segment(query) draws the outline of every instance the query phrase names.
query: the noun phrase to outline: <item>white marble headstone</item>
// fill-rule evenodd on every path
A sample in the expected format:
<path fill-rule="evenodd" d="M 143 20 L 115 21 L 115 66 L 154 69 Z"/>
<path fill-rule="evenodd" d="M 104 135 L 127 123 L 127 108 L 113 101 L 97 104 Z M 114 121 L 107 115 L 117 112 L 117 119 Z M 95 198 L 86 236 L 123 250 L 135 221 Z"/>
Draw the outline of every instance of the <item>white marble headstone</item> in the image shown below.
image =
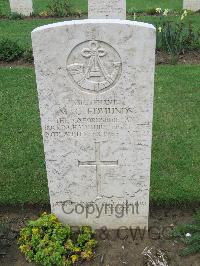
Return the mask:
<path fill-rule="evenodd" d="M 196 11 L 200 10 L 200 0 L 183 0 L 183 8 L 188 10 L 195 11 Z"/>
<path fill-rule="evenodd" d="M 149 195 L 151 154 L 153 102 L 155 53 L 155 28 L 151 25 L 143 23 L 119 20 L 94 20 L 89 20 L 65 22 L 53 24 L 37 28 L 32 33 L 32 37 L 39 102 L 48 180 L 49 189 L 52 212 L 56 214 L 62 222 L 74 225 L 88 224 L 95 228 L 105 227 L 117 229 L 121 226 L 141 227 L 148 226 Z"/>
<path fill-rule="evenodd" d="M 11 13 L 12 12 L 13 12 L 21 14 L 25 16 L 29 16 L 33 13 L 33 9 L 32 0 L 9 0 L 10 2 Z"/>
<path fill-rule="evenodd" d="M 88 18 L 91 19 L 126 19 L 126 1 L 124 0 L 88 0 Z"/>

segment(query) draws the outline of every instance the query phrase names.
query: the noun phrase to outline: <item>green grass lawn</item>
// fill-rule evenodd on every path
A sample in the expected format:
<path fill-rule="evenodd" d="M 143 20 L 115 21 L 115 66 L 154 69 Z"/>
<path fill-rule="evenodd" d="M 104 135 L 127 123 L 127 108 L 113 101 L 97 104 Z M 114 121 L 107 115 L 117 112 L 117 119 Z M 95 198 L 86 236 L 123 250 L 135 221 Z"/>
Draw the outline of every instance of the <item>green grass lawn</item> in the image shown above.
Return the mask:
<path fill-rule="evenodd" d="M 127 0 L 127 10 L 135 8 L 134 9 L 137 11 L 144 11 L 148 10 L 152 8 L 158 8 L 156 7 L 166 8 L 174 10 L 180 10 L 184 7 L 183 6 L 182 0 L 161 0 L 163 1 L 157 0 Z M 34 6 L 36 11 L 39 12 L 45 10 L 47 5 L 50 3 L 51 3 L 52 0 L 33 0 Z M 86 13 L 87 11 L 88 1 L 86 0 L 71 0 L 72 5 L 73 3 L 74 9 L 79 9 Z"/>
<path fill-rule="evenodd" d="M 23 68 L 10 69 L 8 68 L 0 68 L 0 129 L 1 127 L 0 142 L 0 203 L 37 202 L 46 202 L 48 198 L 47 182 L 46 178 L 40 126 L 38 108 L 34 71 L 33 69 Z"/>
<path fill-rule="evenodd" d="M 18 41 L 19 44 L 24 47 L 27 48 L 31 47 L 31 31 L 35 28 L 44 25 L 57 22 L 67 20 L 65 19 L 47 18 L 49 19 L 42 19 L 20 20 L 0 20 L 0 39 L 4 38 L 8 38 L 13 40 Z M 160 18 L 159 17 L 149 16 L 139 16 L 135 18 L 137 19 L 136 20 L 154 24 L 155 25 L 159 22 Z M 190 15 L 184 20 L 191 21 L 192 25 L 197 29 L 200 29 L 200 15 Z M 173 16 L 175 17 L 171 17 L 168 19 L 177 19 L 177 17 Z"/>
<path fill-rule="evenodd" d="M 199 120 L 200 112 L 199 108 L 200 98 L 200 91 L 199 87 L 200 81 L 200 66 L 192 66 L 178 65 L 176 66 L 161 66 L 156 68 L 156 78 L 154 112 L 153 143 L 152 171 L 151 176 L 151 201 L 158 204 L 185 204 L 200 203 L 200 143 L 199 139 L 200 133 L 200 125 Z M 34 70 L 33 68 L 19 68 L 0 68 L 0 126 L 1 130 L 0 139 L 0 204 L 33 203 L 48 203 L 48 192 L 40 124 Z"/>
<path fill-rule="evenodd" d="M 6 15 L 4 14 L 8 15 L 10 12 L 9 0 L 1 0 L 0 3 L 0 15 Z"/>
<path fill-rule="evenodd" d="M 183 0 L 132 0 L 127 0 L 127 10 L 131 9 L 135 9 L 137 11 L 144 11 L 149 10 L 149 9 L 158 7 L 167 8 L 174 10 L 182 10 Z M 47 7 L 52 0 L 33 0 L 33 4 L 35 12 L 39 13 L 47 9 Z M 86 0 L 70 0 L 73 4 L 74 9 L 82 10 L 83 12 L 87 12 L 87 5 L 88 1 Z M 4 14 L 8 15 L 10 13 L 9 0 L 1 0 L 0 3 L 0 14 Z"/>
<path fill-rule="evenodd" d="M 35 28 L 44 25 L 60 21 L 62 21 L 62 19 L 57 19 L 51 18 L 53 19 L 41 19 L 21 20 L 0 20 L 0 39 L 4 38 L 8 38 L 12 40 L 18 41 L 19 44 L 24 47 L 27 48 L 31 47 L 31 31 Z"/>

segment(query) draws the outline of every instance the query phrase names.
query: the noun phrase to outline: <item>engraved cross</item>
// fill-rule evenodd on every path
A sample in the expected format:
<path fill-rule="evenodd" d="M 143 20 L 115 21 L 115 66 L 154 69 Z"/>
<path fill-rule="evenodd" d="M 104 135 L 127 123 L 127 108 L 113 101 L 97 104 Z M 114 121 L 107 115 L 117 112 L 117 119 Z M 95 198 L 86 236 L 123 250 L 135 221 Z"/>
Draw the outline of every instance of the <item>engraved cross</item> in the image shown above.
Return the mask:
<path fill-rule="evenodd" d="M 116 161 L 102 161 L 100 158 L 100 144 L 99 142 L 95 142 L 95 161 L 88 161 L 82 162 L 78 160 L 78 166 L 95 166 L 96 168 L 96 179 L 97 195 L 99 195 L 101 190 L 101 167 L 104 166 L 117 166 L 118 164 L 118 160 Z"/>

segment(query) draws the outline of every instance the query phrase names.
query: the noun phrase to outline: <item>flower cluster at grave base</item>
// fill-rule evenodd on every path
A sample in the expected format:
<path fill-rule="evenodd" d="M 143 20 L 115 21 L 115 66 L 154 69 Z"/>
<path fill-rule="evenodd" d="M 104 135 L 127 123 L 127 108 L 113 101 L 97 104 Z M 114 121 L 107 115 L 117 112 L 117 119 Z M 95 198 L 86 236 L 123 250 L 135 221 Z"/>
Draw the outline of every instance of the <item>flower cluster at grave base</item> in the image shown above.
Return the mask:
<path fill-rule="evenodd" d="M 73 232 L 69 225 L 62 225 L 58 220 L 54 214 L 49 214 L 44 213 L 40 218 L 34 221 L 29 221 L 26 227 L 20 231 L 20 236 L 18 240 L 20 247 L 21 252 L 25 255 L 26 259 L 30 262 L 34 262 L 40 265 L 45 265 L 70 266 L 78 262 L 80 263 L 85 260 L 89 260 L 93 257 L 94 253 L 94 249 L 97 245 L 97 241 L 93 237 L 94 233 L 90 227 L 86 226 L 80 227 L 79 232 Z"/>

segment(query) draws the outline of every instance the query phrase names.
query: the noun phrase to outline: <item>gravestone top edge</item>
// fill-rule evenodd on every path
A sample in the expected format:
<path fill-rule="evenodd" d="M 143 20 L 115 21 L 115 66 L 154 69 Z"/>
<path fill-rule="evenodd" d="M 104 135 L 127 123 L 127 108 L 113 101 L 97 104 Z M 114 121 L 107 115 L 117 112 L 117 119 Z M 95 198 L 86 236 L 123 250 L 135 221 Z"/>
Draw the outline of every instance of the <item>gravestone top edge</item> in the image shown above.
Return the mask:
<path fill-rule="evenodd" d="M 94 24 L 92 23 L 99 24 L 115 24 L 128 25 L 151 29 L 156 30 L 156 28 L 151 24 L 142 22 L 126 20 L 114 19 L 86 19 L 84 20 L 76 20 L 68 21 L 53 23 L 38 27 L 33 30 L 32 33 L 33 34 L 37 32 L 46 30 L 57 27 L 60 27 L 73 25 Z"/>

